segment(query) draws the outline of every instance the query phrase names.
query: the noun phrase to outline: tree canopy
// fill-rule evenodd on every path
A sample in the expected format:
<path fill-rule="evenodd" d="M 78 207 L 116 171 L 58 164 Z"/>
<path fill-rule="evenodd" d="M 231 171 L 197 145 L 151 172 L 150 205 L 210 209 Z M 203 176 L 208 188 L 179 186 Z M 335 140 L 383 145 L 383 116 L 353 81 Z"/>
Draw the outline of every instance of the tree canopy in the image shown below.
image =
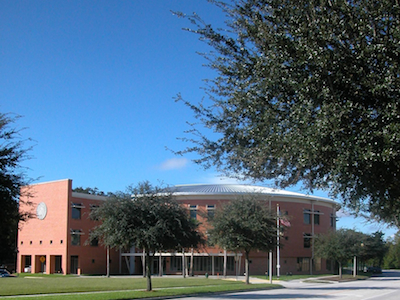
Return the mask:
<path fill-rule="evenodd" d="M 0 214 L 0 264 L 15 260 L 16 242 L 16 238 L 18 225 L 19 220 L 24 220 L 30 216 L 30 213 L 21 214 L 18 209 L 18 205 L 20 192 L 20 187 L 27 184 L 27 178 L 21 165 L 24 160 L 29 158 L 28 155 L 29 148 L 24 148 L 24 140 L 20 139 L 19 130 L 13 127 L 13 123 L 18 119 L 6 114 L 0 113 L 0 201 L 1 205 Z"/>
<path fill-rule="evenodd" d="M 86 194 L 94 195 L 105 196 L 110 194 L 108 192 L 106 195 L 106 193 L 100 190 L 96 187 L 94 188 L 88 187 L 84 188 L 80 186 L 73 189 L 73 192 L 83 193 Z"/>
<path fill-rule="evenodd" d="M 400 269 L 400 231 L 395 234 L 395 235 L 393 239 L 388 242 L 388 249 L 387 253 L 384 258 L 384 268 L 389 269 Z"/>
<path fill-rule="evenodd" d="M 191 247 L 195 248 L 204 242 L 203 237 L 197 230 L 198 224 L 195 220 L 190 219 L 188 211 L 177 203 L 173 198 L 172 193 L 158 187 L 153 186 L 148 182 L 143 182 L 134 187 L 129 187 L 126 192 L 118 192 L 103 204 L 93 211 L 91 216 L 101 222 L 91 233 L 91 238 L 99 238 L 100 242 L 104 245 L 112 248 L 117 247 L 122 247 L 128 249 L 134 246 L 139 249 L 143 249 L 146 253 L 146 273 L 148 281 L 147 290 L 152 290 L 150 266 L 151 261 L 150 252 L 154 255 L 155 251 L 176 250 Z"/>
<path fill-rule="evenodd" d="M 235 200 L 233 200 L 217 209 L 214 217 L 209 221 L 212 227 L 209 231 L 209 242 L 227 250 L 234 251 L 243 251 L 245 254 L 246 267 L 245 265 L 246 279 L 246 283 L 249 284 L 249 255 L 251 250 L 258 250 L 267 251 L 272 250 L 276 247 L 277 239 L 276 218 L 263 203 L 254 199 L 245 197 Z"/>
<path fill-rule="evenodd" d="M 227 17 L 226 28 L 217 29 L 203 21 L 198 15 L 187 16 L 194 26 L 189 29 L 212 47 L 212 52 L 203 54 L 208 61 L 208 67 L 216 71 L 216 78 L 206 80 L 207 99 L 197 104 L 177 96 L 192 109 L 201 127 L 194 123 L 189 138 L 183 138 L 191 144 L 179 154 L 191 152 L 201 155 L 196 162 L 206 167 L 215 166 L 226 174 L 243 176 L 256 180 L 274 180 L 282 187 L 302 183 L 306 189 L 328 189 L 332 196 L 340 196 L 354 212 L 365 211 L 378 219 L 400 226 L 400 108 L 399 104 L 400 86 L 400 6 L 398 0 L 355 0 L 286 1 L 276 0 L 233 0 L 226 3 L 219 1 L 211 1 L 220 7 Z M 208 134 L 205 128 L 217 134 Z"/>

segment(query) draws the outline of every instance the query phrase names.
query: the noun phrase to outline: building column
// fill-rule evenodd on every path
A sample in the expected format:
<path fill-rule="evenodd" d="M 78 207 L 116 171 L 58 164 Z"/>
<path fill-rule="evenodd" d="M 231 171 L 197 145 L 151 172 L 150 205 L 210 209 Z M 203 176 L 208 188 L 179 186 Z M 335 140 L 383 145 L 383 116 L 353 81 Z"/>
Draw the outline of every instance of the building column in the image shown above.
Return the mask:
<path fill-rule="evenodd" d="M 215 259 L 214 260 L 215 256 L 213 255 L 212 255 L 212 275 L 216 274 L 215 273 L 215 261 L 214 263 Z"/>
<path fill-rule="evenodd" d="M 227 275 L 227 252 L 225 248 L 224 250 L 224 257 L 223 272 L 223 276 L 226 277 Z"/>

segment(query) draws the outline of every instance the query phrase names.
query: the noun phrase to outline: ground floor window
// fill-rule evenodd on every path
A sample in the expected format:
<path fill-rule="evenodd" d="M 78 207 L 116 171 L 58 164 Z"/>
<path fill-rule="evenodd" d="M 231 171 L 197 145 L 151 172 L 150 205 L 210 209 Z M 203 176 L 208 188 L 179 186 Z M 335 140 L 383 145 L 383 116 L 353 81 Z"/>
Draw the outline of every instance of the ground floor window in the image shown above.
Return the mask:
<path fill-rule="evenodd" d="M 171 271 L 182 271 L 182 257 L 178 256 L 171 256 L 171 260 L 170 267 Z"/>
<path fill-rule="evenodd" d="M 306 258 L 298 257 L 297 260 L 297 271 L 304 272 L 309 271 L 310 269 L 310 258 Z"/>
<path fill-rule="evenodd" d="M 199 272 L 212 272 L 212 262 L 213 256 L 193 256 L 193 270 Z M 170 270 L 180 272 L 182 271 L 182 256 L 171 256 L 170 265 Z M 219 272 L 223 272 L 224 266 L 224 256 L 214 256 L 214 271 Z M 227 271 L 235 271 L 235 260 L 233 256 L 227 256 Z M 190 267 L 190 257 L 188 256 L 185 258 L 187 259 L 188 267 Z"/>
<path fill-rule="evenodd" d="M 224 257 L 220 256 L 216 257 L 215 258 L 214 267 L 216 272 L 223 272 L 224 268 Z M 234 271 L 235 269 L 235 264 L 234 257 L 232 256 L 228 256 L 227 259 L 227 268 L 226 266 L 227 271 Z"/>
<path fill-rule="evenodd" d="M 78 269 L 79 267 L 78 262 L 79 264 L 78 256 L 71 256 L 70 265 L 71 266 L 70 271 L 71 274 L 78 274 Z"/>
<path fill-rule="evenodd" d="M 321 271 L 321 260 L 322 262 L 321 258 L 315 258 L 313 261 L 313 267 L 314 271 Z"/>
<path fill-rule="evenodd" d="M 55 273 L 63 273 L 62 268 L 62 256 L 55 256 Z"/>
<path fill-rule="evenodd" d="M 328 259 L 327 261 L 326 259 L 326 269 L 330 271 L 333 269 L 333 261 Z"/>
<path fill-rule="evenodd" d="M 195 257 L 194 258 L 194 271 L 200 271 L 207 272 L 211 272 L 212 268 L 212 257 L 208 256 L 197 256 Z"/>
<path fill-rule="evenodd" d="M 31 267 L 31 255 L 26 255 L 25 258 L 25 262 L 24 267 L 27 268 Z"/>

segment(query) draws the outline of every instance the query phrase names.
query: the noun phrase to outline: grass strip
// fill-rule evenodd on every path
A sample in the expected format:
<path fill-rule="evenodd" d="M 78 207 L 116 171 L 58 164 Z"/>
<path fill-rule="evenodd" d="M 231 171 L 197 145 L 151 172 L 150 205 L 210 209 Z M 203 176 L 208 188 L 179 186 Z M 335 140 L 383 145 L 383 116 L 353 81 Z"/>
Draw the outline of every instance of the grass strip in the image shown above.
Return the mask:
<path fill-rule="evenodd" d="M 221 292 L 253 289 L 258 288 L 276 288 L 276 286 L 267 284 L 247 285 L 239 281 L 228 281 L 220 279 L 207 279 L 202 277 L 176 278 L 156 277 L 152 279 L 154 292 L 145 292 L 146 284 L 146 279 L 141 277 L 129 278 L 85 277 L 50 275 L 41 275 L 34 274 L 30 275 L 22 275 L 15 278 L 0 278 L 0 296 L 12 296 L 7 299 L 22 299 L 19 297 L 12 297 L 26 295 L 24 299 L 64 299 L 127 299 L 184 295 L 209 292 Z"/>
<path fill-rule="evenodd" d="M 38 300 L 42 299 L 47 300 L 54 300 L 58 299 L 63 300 L 103 300 L 126 299 L 154 298 L 161 297 L 171 297 L 187 295 L 200 294 L 224 293 L 231 292 L 246 291 L 264 289 L 272 289 L 281 288 L 280 285 L 261 284 L 253 285 L 247 285 L 241 282 L 233 284 L 229 283 L 206 286 L 196 286 L 184 287 L 166 288 L 154 289 L 153 291 L 149 292 L 143 290 L 127 291 L 90 292 L 78 293 L 63 293 L 31 296 L 7 297 L 8 300 Z"/>

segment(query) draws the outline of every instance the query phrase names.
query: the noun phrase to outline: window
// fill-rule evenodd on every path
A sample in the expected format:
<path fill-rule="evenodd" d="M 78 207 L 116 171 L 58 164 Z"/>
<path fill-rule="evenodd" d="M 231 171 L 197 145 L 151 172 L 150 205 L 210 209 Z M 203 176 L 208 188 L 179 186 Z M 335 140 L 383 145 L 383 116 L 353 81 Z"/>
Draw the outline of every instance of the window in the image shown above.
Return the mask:
<path fill-rule="evenodd" d="M 99 206 L 100 205 L 95 205 L 91 204 L 90 207 L 90 219 L 92 220 L 96 220 L 96 221 L 99 219 L 92 216 L 92 212 L 96 210 Z"/>
<path fill-rule="evenodd" d="M 224 262 L 224 257 L 220 256 L 216 256 L 215 258 L 214 256 L 214 263 L 215 271 L 219 272 L 223 272 Z M 235 265 L 234 257 L 232 256 L 228 256 L 227 259 L 227 271 L 234 271 Z M 251 263 L 251 261 L 248 262 Z"/>
<path fill-rule="evenodd" d="M 97 238 L 92 238 L 90 241 L 90 246 L 98 247 L 96 246 L 98 246 L 98 242 L 99 242 Z"/>
<path fill-rule="evenodd" d="M 176 256 L 171 256 L 171 267 L 170 265 L 171 271 L 182 271 L 182 257 Z"/>
<path fill-rule="evenodd" d="M 71 256 L 70 259 L 70 270 L 71 274 L 78 274 L 79 262 L 79 257 L 77 256 Z"/>
<path fill-rule="evenodd" d="M 326 269 L 330 271 L 333 269 L 332 264 L 333 266 L 333 262 L 331 260 L 327 259 L 326 262 Z"/>
<path fill-rule="evenodd" d="M 306 258 L 298 257 L 297 260 L 297 271 L 301 271 L 305 272 L 310 270 L 310 258 Z"/>
<path fill-rule="evenodd" d="M 308 209 L 304 209 L 303 212 L 304 224 L 311 224 L 312 222 L 312 215 L 314 215 L 314 224 L 319 225 L 320 223 L 320 211 L 316 210 L 312 211 Z"/>
<path fill-rule="evenodd" d="M 80 235 L 73 234 L 71 237 L 71 242 L 73 246 L 79 246 L 80 244 Z"/>
<path fill-rule="evenodd" d="M 334 213 L 333 215 L 331 212 L 330 217 L 330 226 L 334 228 L 335 228 L 336 221 L 336 217 Z"/>
<path fill-rule="evenodd" d="M 84 207 L 82 203 L 72 203 L 72 215 L 71 213 L 72 219 L 81 219 L 81 209 L 84 208 Z"/>
<path fill-rule="evenodd" d="M 315 210 L 314 213 L 314 224 L 319 225 L 320 223 L 320 215 L 318 210 Z"/>
<path fill-rule="evenodd" d="M 209 219 L 212 219 L 214 217 L 215 213 L 215 205 L 207 205 L 207 215 Z"/>
<path fill-rule="evenodd" d="M 71 244 L 74 246 L 79 246 L 81 243 L 81 235 L 83 235 L 82 231 L 80 230 L 71 230 Z"/>
<path fill-rule="evenodd" d="M 321 265 L 322 261 L 321 258 L 314 258 L 313 261 L 313 270 L 316 271 L 321 271 Z"/>
<path fill-rule="evenodd" d="M 209 256 L 195 256 L 194 259 L 194 271 L 199 271 L 208 272 L 212 271 L 212 258 Z"/>
<path fill-rule="evenodd" d="M 303 212 L 304 224 L 311 224 L 311 211 L 307 209 L 304 209 Z"/>
<path fill-rule="evenodd" d="M 189 206 L 190 210 L 190 218 L 197 219 L 197 205 L 191 205 Z"/>
<path fill-rule="evenodd" d="M 304 241 L 304 248 L 309 248 L 311 247 L 311 243 L 312 235 L 308 233 L 304 233 L 303 235 Z"/>
<path fill-rule="evenodd" d="M 31 255 L 26 255 L 25 258 L 25 263 L 24 267 L 27 268 L 27 267 L 31 267 Z"/>

